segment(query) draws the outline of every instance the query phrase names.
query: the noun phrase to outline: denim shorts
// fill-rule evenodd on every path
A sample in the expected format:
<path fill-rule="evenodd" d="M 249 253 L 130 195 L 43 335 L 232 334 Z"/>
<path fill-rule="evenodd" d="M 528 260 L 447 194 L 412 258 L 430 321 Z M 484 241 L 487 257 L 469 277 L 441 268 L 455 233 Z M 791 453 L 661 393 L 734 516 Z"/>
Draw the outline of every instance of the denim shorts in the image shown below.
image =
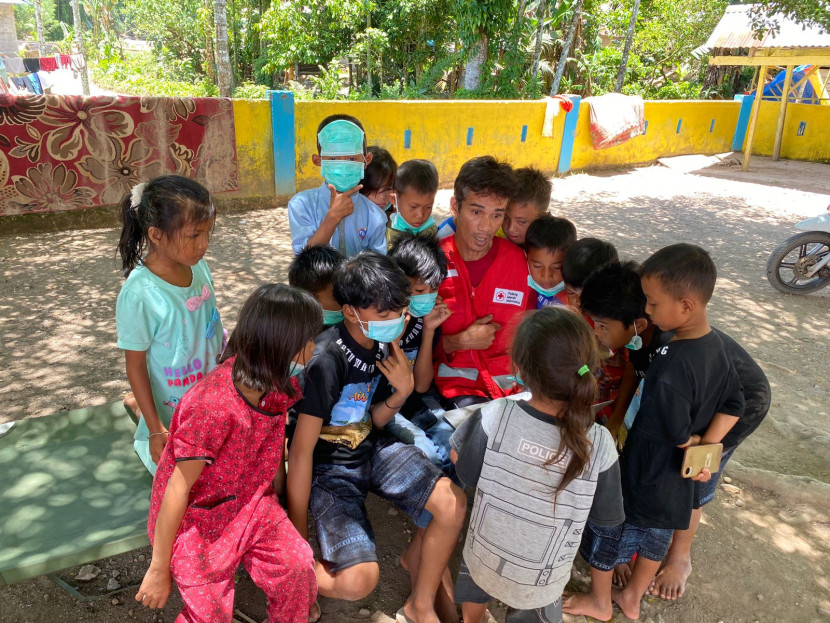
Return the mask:
<path fill-rule="evenodd" d="M 629 562 L 635 553 L 651 561 L 661 561 L 666 557 L 675 530 L 669 529 L 643 528 L 627 523 L 611 527 L 597 526 L 589 521 L 586 525 L 579 552 L 590 566 L 603 571 L 611 570 L 617 565 Z"/>
<path fill-rule="evenodd" d="M 544 607 L 530 610 L 520 610 L 509 607 L 505 623 L 562 623 L 562 605 L 561 597 L 554 602 Z M 477 585 L 471 576 L 469 569 L 462 560 L 455 585 L 455 595 L 454 599 L 456 603 L 463 603 L 486 604 L 493 598 Z"/>
<path fill-rule="evenodd" d="M 393 503 L 416 522 L 426 513 L 425 506 L 437 482 L 444 475 L 416 447 L 406 445 L 387 436 L 379 439 L 369 459 L 359 466 L 324 464 L 314 466 L 310 503 L 311 513 L 314 518 L 323 560 L 330 563 L 333 573 L 364 562 L 377 562 L 374 535 L 364 503 L 369 491 Z"/>
<path fill-rule="evenodd" d="M 719 471 L 713 474 L 709 480 L 705 482 L 694 482 L 694 504 L 693 508 L 698 509 L 710 502 L 714 498 L 720 477 L 724 469 L 726 464 L 736 449 L 737 445 L 729 448 L 725 448 L 722 453 Z"/>

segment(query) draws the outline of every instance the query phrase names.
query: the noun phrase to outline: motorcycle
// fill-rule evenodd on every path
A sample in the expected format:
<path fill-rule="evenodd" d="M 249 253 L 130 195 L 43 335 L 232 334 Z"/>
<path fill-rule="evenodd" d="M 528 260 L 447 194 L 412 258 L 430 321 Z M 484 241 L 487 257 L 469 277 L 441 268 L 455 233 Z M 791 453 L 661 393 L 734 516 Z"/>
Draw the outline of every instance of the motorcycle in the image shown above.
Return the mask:
<path fill-rule="evenodd" d="M 796 228 L 805 232 L 793 236 L 782 243 L 773 251 L 767 263 L 767 278 L 775 289 L 786 294 L 805 294 L 814 292 L 830 284 L 830 205 L 827 213 L 804 220 L 797 224 Z"/>

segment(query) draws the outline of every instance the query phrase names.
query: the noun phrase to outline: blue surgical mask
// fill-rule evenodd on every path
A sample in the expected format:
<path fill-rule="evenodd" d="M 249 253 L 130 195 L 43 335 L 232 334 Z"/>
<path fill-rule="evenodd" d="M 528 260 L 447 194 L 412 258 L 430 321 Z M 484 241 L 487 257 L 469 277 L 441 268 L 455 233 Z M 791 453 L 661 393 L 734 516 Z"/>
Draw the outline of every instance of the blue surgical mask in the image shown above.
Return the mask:
<path fill-rule="evenodd" d="M 431 312 L 435 305 L 438 292 L 437 292 L 410 296 L 409 313 L 415 317 L 421 317 L 425 316 Z"/>
<path fill-rule="evenodd" d="M 364 323 L 355 312 L 362 331 L 367 338 L 383 343 L 390 343 L 397 339 L 404 330 L 405 322 L 405 316 L 403 312 L 399 318 L 382 321 L 367 321 L 368 328 L 364 328 Z"/>
<path fill-rule="evenodd" d="M 538 293 L 546 297 L 552 297 L 564 290 L 565 286 L 563 281 L 551 288 L 546 289 L 541 286 L 534 280 L 530 274 L 528 274 L 528 286 Z"/>
<path fill-rule="evenodd" d="M 293 360 L 289 369 L 289 373 L 290 377 L 294 377 L 301 373 L 305 369 L 305 364 L 300 363 Z"/>
<path fill-rule="evenodd" d="M 515 375 L 513 375 L 507 376 L 507 379 L 514 382 L 519 385 L 524 386 L 524 383 L 520 376 L 519 372 L 517 371 Z"/>
<path fill-rule="evenodd" d="M 321 173 L 325 181 L 333 186 L 339 193 L 353 188 L 358 185 L 364 176 L 364 162 L 351 161 L 345 160 L 321 160 Z"/>
<path fill-rule="evenodd" d="M 420 226 L 416 228 L 410 225 L 404 219 L 398 211 L 391 218 L 391 228 L 396 231 L 405 232 L 416 234 L 435 225 L 434 218 L 431 216 Z"/>
<path fill-rule="evenodd" d="M 342 321 L 344 317 L 342 310 L 333 311 L 323 309 L 323 322 L 324 326 L 331 326 L 336 324 Z"/>
<path fill-rule="evenodd" d="M 636 327 L 636 323 L 634 324 L 635 335 L 631 339 L 629 343 L 625 345 L 625 348 L 634 351 L 640 350 L 642 347 L 642 338 L 638 335 Z"/>

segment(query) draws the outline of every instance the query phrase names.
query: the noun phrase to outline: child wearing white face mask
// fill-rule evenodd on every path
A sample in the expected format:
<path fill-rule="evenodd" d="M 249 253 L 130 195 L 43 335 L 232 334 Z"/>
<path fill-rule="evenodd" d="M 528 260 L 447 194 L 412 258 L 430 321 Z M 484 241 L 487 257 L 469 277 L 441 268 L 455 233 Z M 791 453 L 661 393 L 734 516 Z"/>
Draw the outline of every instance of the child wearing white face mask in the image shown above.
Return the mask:
<path fill-rule="evenodd" d="M 367 151 L 365 135 L 360 121 L 351 116 L 339 114 L 326 117 L 317 128 L 317 153 L 312 155 L 313 165 L 320 167 L 324 182 L 320 187 L 300 192 L 289 201 L 288 212 L 294 254 L 300 253 L 306 246 L 329 244 L 349 258 L 364 249 L 386 253 L 385 234 L 386 216 L 383 210 L 360 192 L 366 168 L 372 161 L 372 154 Z"/>

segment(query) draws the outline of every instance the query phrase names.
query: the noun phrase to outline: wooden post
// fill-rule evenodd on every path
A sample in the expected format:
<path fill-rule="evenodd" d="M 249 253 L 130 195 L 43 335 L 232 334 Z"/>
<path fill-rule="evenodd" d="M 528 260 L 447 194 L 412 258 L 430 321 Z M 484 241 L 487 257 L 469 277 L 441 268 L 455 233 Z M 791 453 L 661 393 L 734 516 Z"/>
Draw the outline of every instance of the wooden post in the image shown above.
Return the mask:
<path fill-rule="evenodd" d="M 779 109 L 772 159 L 775 161 L 779 160 L 782 143 L 785 119 L 789 98 L 789 94 L 794 66 L 787 66 L 786 69 L 784 82 L 782 90 L 782 97 Z"/>
<path fill-rule="evenodd" d="M 763 96 L 768 66 L 761 66 L 759 72 L 755 98 L 750 118 L 747 138 L 742 167 L 743 172 L 748 170 L 760 107 Z"/>

